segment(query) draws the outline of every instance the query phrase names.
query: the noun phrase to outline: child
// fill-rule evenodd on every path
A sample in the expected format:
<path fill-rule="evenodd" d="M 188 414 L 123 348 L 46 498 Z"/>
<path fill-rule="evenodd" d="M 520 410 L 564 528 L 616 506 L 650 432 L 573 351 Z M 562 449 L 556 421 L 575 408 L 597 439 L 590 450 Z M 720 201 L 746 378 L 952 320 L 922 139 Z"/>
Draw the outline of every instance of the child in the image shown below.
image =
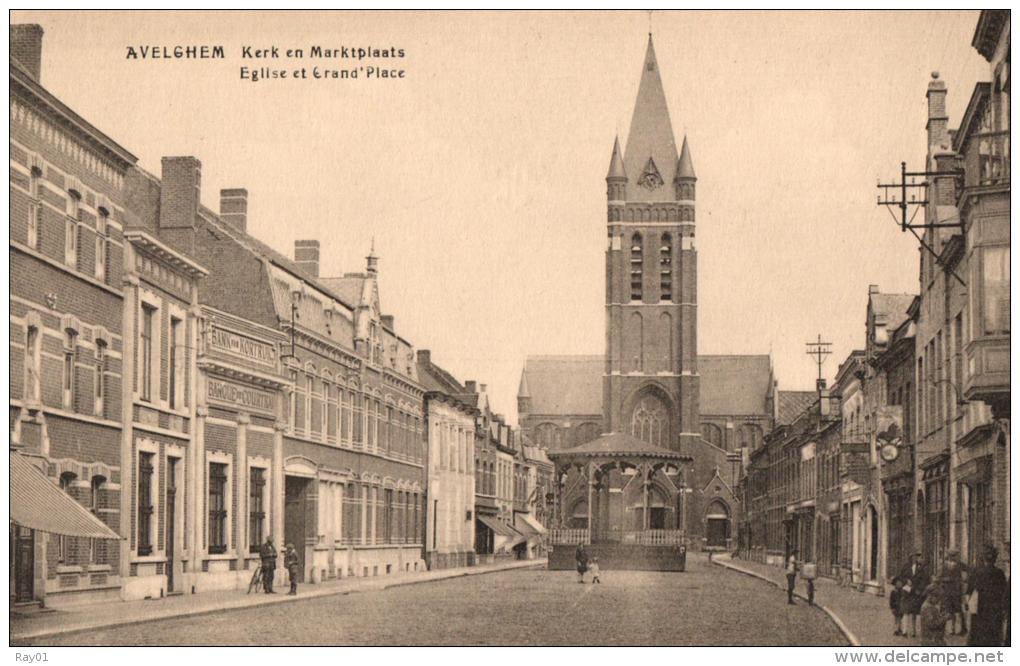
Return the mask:
<path fill-rule="evenodd" d="M 903 609 L 902 605 L 904 600 L 903 580 L 897 576 L 893 581 L 894 588 L 891 592 L 889 598 L 889 606 L 893 613 L 895 630 L 893 635 L 898 636 L 903 636 L 902 625 Z"/>
<path fill-rule="evenodd" d="M 592 558 L 591 562 L 589 566 L 589 570 L 592 576 L 592 584 L 600 583 L 600 570 L 598 562 L 598 558 Z"/>
<path fill-rule="evenodd" d="M 286 544 L 285 565 L 288 572 L 290 583 L 290 588 L 289 595 L 297 595 L 297 578 L 299 574 L 299 568 L 300 562 L 295 549 L 292 543 Z"/>

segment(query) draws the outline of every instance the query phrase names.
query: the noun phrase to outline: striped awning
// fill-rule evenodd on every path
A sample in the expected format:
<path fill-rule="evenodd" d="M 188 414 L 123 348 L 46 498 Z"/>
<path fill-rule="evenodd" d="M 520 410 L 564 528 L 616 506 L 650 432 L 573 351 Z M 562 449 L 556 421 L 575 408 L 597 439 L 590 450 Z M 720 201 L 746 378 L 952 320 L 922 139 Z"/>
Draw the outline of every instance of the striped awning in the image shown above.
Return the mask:
<path fill-rule="evenodd" d="M 536 521 L 527 514 L 516 514 L 514 520 L 514 526 L 517 531 L 528 537 L 543 535 L 546 531 L 545 527 Z"/>
<path fill-rule="evenodd" d="M 58 535 L 120 540 L 120 536 L 46 477 L 31 461 L 18 453 L 10 452 L 10 520 L 22 527 Z"/>
<path fill-rule="evenodd" d="M 494 517 L 479 515 L 478 520 L 491 529 L 495 534 L 506 537 L 513 538 L 520 538 L 522 535 L 512 528 Z"/>

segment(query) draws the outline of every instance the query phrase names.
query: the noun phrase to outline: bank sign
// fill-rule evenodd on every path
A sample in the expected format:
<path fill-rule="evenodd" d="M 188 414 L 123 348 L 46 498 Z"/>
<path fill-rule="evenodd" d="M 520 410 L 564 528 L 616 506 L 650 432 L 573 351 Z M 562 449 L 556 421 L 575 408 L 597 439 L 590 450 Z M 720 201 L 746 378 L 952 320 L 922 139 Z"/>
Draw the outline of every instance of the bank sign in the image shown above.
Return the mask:
<path fill-rule="evenodd" d="M 213 326 L 209 340 L 211 348 L 241 357 L 268 367 L 275 367 L 276 363 L 277 351 L 274 345 L 262 342 L 218 327 Z"/>
<path fill-rule="evenodd" d="M 228 405 L 233 408 L 266 413 L 270 415 L 274 415 L 274 394 L 270 392 L 209 378 L 207 382 L 207 397 L 209 401 Z"/>

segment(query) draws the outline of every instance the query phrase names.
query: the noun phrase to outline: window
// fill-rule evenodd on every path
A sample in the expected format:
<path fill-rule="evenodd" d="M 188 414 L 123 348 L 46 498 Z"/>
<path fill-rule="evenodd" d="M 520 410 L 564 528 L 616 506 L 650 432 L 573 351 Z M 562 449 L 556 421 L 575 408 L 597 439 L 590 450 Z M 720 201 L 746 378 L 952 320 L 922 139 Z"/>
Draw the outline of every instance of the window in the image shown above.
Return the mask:
<path fill-rule="evenodd" d="M 39 327 L 29 325 L 26 331 L 25 348 L 25 401 L 31 403 L 38 403 L 40 399 L 40 362 Z"/>
<path fill-rule="evenodd" d="M 67 219 L 65 223 L 65 263 L 70 266 L 77 267 L 78 255 L 78 242 L 80 206 L 80 195 L 76 192 L 72 191 L 68 193 L 67 202 Z"/>
<path fill-rule="evenodd" d="M 38 167 L 32 167 L 30 175 L 30 196 L 29 213 L 27 223 L 27 242 L 28 246 L 34 249 L 38 249 L 39 245 L 39 233 L 42 223 L 42 217 L 43 207 L 41 199 L 41 192 L 42 170 Z"/>
<path fill-rule="evenodd" d="M 155 308 L 147 304 L 142 304 L 140 337 L 141 341 L 140 347 L 141 359 L 140 394 L 141 400 L 152 401 L 153 343 Z"/>
<path fill-rule="evenodd" d="M 662 235 L 662 242 L 660 248 L 659 264 L 660 274 L 660 301 L 672 301 L 672 246 L 671 237 L 668 233 Z"/>
<path fill-rule="evenodd" d="M 70 561 L 71 555 L 72 537 L 62 535 L 58 535 L 58 561 L 62 563 L 66 563 Z M 73 496 L 71 489 L 76 478 L 76 474 L 69 472 L 63 472 L 59 478 L 59 485 L 60 489 L 70 496 Z"/>
<path fill-rule="evenodd" d="M 222 463 L 209 463 L 209 485 L 208 496 L 209 518 L 209 542 L 208 553 L 213 554 L 221 554 L 227 551 L 226 527 L 227 509 L 226 499 L 227 465 Z"/>
<path fill-rule="evenodd" d="M 95 371 L 94 386 L 95 390 L 94 401 L 95 414 L 100 417 L 104 417 L 104 407 L 106 388 L 105 377 L 106 355 L 106 342 L 97 338 L 96 343 Z"/>
<path fill-rule="evenodd" d="M 350 442 L 351 438 L 351 411 L 352 393 L 348 391 L 340 391 L 339 399 L 341 400 L 340 419 L 340 439 L 345 442 Z"/>
<path fill-rule="evenodd" d="M 265 488 L 265 469 L 252 467 L 249 474 L 249 552 L 258 553 L 264 538 L 265 512 L 264 504 Z"/>
<path fill-rule="evenodd" d="M 390 452 L 391 447 L 393 446 L 394 440 L 392 433 L 396 425 L 394 418 L 394 409 L 390 406 L 386 406 L 386 419 L 383 425 L 384 429 L 384 445 L 387 452 Z"/>
<path fill-rule="evenodd" d="M 95 245 L 95 278 L 105 283 L 107 275 L 107 235 L 108 213 L 104 208 L 100 208 L 98 212 Z"/>
<path fill-rule="evenodd" d="M 630 301 L 638 301 L 642 300 L 643 287 L 642 283 L 643 275 L 643 257 L 642 238 L 640 234 L 635 233 L 632 238 L 630 256 Z"/>
<path fill-rule="evenodd" d="M 394 543 L 394 532 L 393 528 L 394 510 L 394 491 L 391 489 L 385 489 L 384 497 L 383 518 L 383 533 L 384 543 Z"/>
<path fill-rule="evenodd" d="M 666 412 L 659 400 L 649 397 L 642 400 L 634 411 L 632 419 L 632 435 L 648 443 L 659 446 L 666 446 L 667 440 L 668 422 Z"/>
<path fill-rule="evenodd" d="M 138 504 L 137 510 L 138 516 L 138 543 L 137 552 L 139 556 L 146 556 L 152 554 L 152 521 L 154 512 L 152 487 L 154 470 L 153 462 L 154 458 L 154 453 L 141 452 L 139 456 L 137 500 Z"/>
<path fill-rule="evenodd" d="M 330 384 L 323 381 L 321 421 L 321 429 L 324 439 L 331 438 L 336 432 L 329 427 L 329 417 L 332 411 L 332 393 Z"/>
<path fill-rule="evenodd" d="M 376 443 L 376 403 L 370 399 L 366 399 L 366 415 L 367 419 L 366 423 L 367 433 L 367 448 L 370 450 L 374 450 Z"/>
<path fill-rule="evenodd" d="M 363 430 L 364 422 L 363 409 L 362 405 L 363 399 L 361 393 L 353 392 L 353 440 L 356 446 L 360 448 L 363 441 Z"/>
<path fill-rule="evenodd" d="M 64 347 L 63 374 L 63 382 L 62 403 L 64 408 L 73 410 L 75 401 L 76 372 L 75 363 L 76 359 L 77 333 L 70 329 L 65 330 Z"/>
<path fill-rule="evenodd" d="M 982 286 L 983 298 L 982 306 L 983 318 L 983 334 L 988 335 L 1008 334 L 1010 330 L 1010 247 L 984 247 L 982 258 L 983 264 L 983 282 Z"/>
<path fill-rule="evenodd" d="M 361 514 L 360 501 L 360 493 L 355 483 L 347 483 L 344 489 L 343 514 L 342 529 L 344 545 L 355 545 L 359 542 L 360 532 L 360 518 Z"/>
<path fill-rule="evenodd" d="M 168 384 L 168 391 L 169 407 L 174 410 L 180 406 L 183 383 L 180 381 L 181 367 L 179 349 L 181 341 L 182 320 L 171 316 L 169 328 L 169 360 L 168 369 L 169 373 Z"/>
<path fill-rule="evenodd" d="M 312 418 L 311 420 L 312 399 L 312 395 L 314 388 L 314 377 L 309 373 L 306 377 L 306 384 L 305 399 L 304 422 L 302 425 L 307 432 L 311 435 Z"/>
<path fill-rule="evenodd" d="M 100 475 L 92 476 L 90 487 L 89 510 L 98 517 L 101 507 L 101 495 L 106 478 Z M 103 539 L 90 539 L 90 563 L 95 563 L 105 561 L 105 544 Z"/>

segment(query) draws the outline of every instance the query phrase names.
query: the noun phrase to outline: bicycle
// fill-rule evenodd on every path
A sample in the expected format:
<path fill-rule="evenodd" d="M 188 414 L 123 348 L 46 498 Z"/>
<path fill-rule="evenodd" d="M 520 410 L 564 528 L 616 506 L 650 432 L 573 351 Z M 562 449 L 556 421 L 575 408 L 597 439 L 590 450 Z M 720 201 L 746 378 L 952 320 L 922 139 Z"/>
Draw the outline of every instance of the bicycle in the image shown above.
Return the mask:
<path fill-rule="evenodd" d="M 263 570 L 261 564 L 257 565 L 250 580 L 249 585 L 247 590 L 247 594 L 251 594 L 253 591 L 258 592 L 262 586 L 262 578 Z"/>

